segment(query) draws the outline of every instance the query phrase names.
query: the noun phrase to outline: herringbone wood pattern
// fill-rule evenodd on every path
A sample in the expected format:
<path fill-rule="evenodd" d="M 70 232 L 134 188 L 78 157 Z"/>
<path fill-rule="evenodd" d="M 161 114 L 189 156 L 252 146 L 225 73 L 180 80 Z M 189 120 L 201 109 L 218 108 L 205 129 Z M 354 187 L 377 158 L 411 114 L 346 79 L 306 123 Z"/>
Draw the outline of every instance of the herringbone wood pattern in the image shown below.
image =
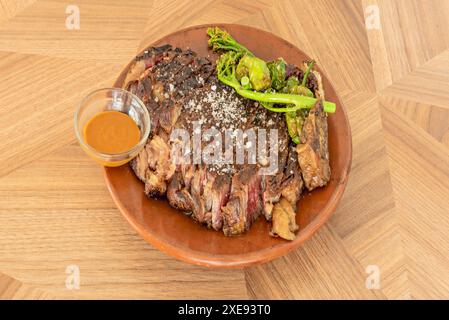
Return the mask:
<path fill-rule="evenodd" d="M 378 298 L 399 299 L 422 298 L 449 298 L 449 46 L 449 0 L 328 0 L 160 1 L 71 1 L 79 6 L 81 14 L 81 30 L 65 29 L 66 1 L 0 0 L 0 162 L 0 273 L 0 298 Z M 353 166 L 346 193 L 335 215 L 319 232 L 299 249 L 273 262 L 245 270 L 211 270 L 185 264 L 161 253 L 142 240 L 122 218 L 106 190 L 100 168 L 85 156 L 75 142 L 72 126 L 72 115 L 82 96 L 92 89 L 111 85 L 123 66 L 141 49 L 162 36 L 183 27 L 214 22 L 240 23 L 268 30 L 288 40 L 314 57 L 330 78 L 341 96 L 350 118 L 354 148 Z M 66 290 L 66 265 L 79 264 L 81 276 L 81 289 Z M 370 290 L 365 287 L 365 268 L 370 265 L 380 266 L 380 289 Z M 365 8 L 376 4 L 380 11 L 381 29 L 365 29 Z"/>

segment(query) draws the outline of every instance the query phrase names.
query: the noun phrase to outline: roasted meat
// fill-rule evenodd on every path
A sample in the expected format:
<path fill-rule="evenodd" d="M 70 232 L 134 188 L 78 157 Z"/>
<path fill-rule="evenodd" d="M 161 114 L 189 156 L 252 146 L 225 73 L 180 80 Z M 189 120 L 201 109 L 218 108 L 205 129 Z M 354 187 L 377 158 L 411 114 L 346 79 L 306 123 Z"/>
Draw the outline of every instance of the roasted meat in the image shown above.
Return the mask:
<path fill-rule="evenodd" d="M 292 206 L 290 202 L 286 198 L 282 197 L 278 203 L 274 206 L 273 213 L 273 220 L 271 233 L 275 236 L 279 236 L 285 239 L 289 240 L 293 240 L 295 237 L 295 233 L 300 227 L 296 224 L 295 215 L 295 211 Z"/>
<path fill-rule="evenodd" d="M 222 207 L 223 215 L 223 232 L 227 235 L 234 235 L 242 233 L 247 230 L 262 212 L 261 191 L 261 175 L 259 175 L 255 166 L 248 166 L 233 176 L 231 188 L 231 192 L 227 205 Z"/>
<path fill-rule="evenodd" d="M 165 194 L 167 187 L 167 181 L 169 181 L 175 172 L 176 167 L 170 160 L 170 150 L 168 144 L 160 136 L 155 135 L 148 142 L 142 151 L 138 155 L 135 160 L 131 162 L 131 165 L 138 178 L 145 182 L 145 193 L 150 196 L 159 197 Z"/>
<path fill-rule="evenodd" d="M 287 159 L 284 171 L 283 181 L 281 187 L 281 194 L 285 199 L 289 201 L 293 208 L 296 209 L 296 205 L 302 191 L 304 182 L 302 178 L 300 169 L 298 165 L 298 156 L 295 147 L 292 145 L 290 145 Z"/>
<path fill-rule="evenodd" d="M 330 171 L 327 132 L 327 115 L 323 110 L 322 104 L 319 101 L 310 111 L 308 116 L 304 122 L 301 139 L 301 143 L 297 145 L 298 160 L 305 186 L 310 191 L 316 188 L 326 185 L 330 178 Z"/>
<path fill-rule="evenodd" d="M 167 193 L 167 198 L 171 206 L 177 209 L 181 210 L 185 212 L 191 212 L 193 207 L 193 201 L 192 197 L 190 193 L 183 183 L 182 176 L 182 172 L 176 172 L 173 176 L 168 186 Z"/>
<path fill-rule="evenodd" d="M 327 154 L 327 146 L 315 141 L 319 134 L 324 133 L 323 114 L 311 113 L 304 126 L 305 149 L 295 148 L 288 135 L 283 114 L 271 112 L 254 102 L 238 96 L 233 89 L 221 83 L 215 76 L 215 65 L 207 58 L 197 56 L 195 52 L 166 46 L 150 48 L 137 57 L 126 78 L 124 87 L 137 95 L 145 104 L 151 115 L 151 134 L 144 149 L 131 162 L 131 166 L 137 177 L 145 183 L 145 193 L 150 197 L 166 197 L 171 206 L 189 214 L 194 220 L 216 230 L 222 230 L 225 235 L 237 235 L 246 231 L 261 214 L 268 220 L 275 219 L 273 215 L 280 219 L 272 230 L 277 234 L 286 233 L 279 230 L 279 224 L 284 224 L 288 216 L 289 232 L 294 232 L 295 228 L 291 220 L 305 181 L 308 188 L 313 185 L 313 176 L 323 172 L 310 169 L 311 154 L 307 147 L 314 151 L 313 155 L 324 161 Z M 237 139 L 240 133 L 243 137 L 242 162 L 238 161 L 240 153 L 232 146 L 219 151 L 224 151 L 224 158 L 214 159 L 214 143 L 217 135 L 224 141 Z M 245 152 L 260 141 L 260 134 L 277 128 L 277 139 L 276 148 L 268 147 L 263 155 Z M 198 145 L 174 134 L 183 129 L 191 139 L 199 128 L 204 134 Z M 198 148 L 204 151 L 209 150 L 212 161 L 203 163 L 195 152 Z M 278 170 L 269 175 L 260 174 L 261 170 L 269 166 L 275 158 Z M 234 130 L 230 137 L 223 134 L 227 130 Z M 281 199 L 284 210 L 275 206 Z M 298 155 L 308 157 L 300 161 L 301 167 L 298 162 Z M 312 168 L 325 163 L 314 161 Z M 207 154 L 203 153 L 198 156 L 203 161 Z M 247 129 L 253 129 L 255 133 L 252 137 Z M 285 210 L 286 203 L 291 207 Z"/>

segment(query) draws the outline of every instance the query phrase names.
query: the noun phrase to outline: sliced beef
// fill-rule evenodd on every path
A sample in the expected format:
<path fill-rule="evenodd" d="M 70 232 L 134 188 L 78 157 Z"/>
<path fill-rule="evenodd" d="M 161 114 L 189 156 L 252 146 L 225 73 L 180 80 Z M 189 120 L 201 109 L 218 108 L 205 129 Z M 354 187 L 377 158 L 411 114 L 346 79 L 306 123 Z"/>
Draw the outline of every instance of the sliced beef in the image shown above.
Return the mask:
<path fill-rule="evenodd" d="M 206 212 L 205 203 L 206 199 L 203 196 L 205 188 L 208 183 L 207 177 L 208 178 L 213 180 L 213 176 L 208 176 L 208 170 L 203 166 L 199 166 L 195 171 L 192 178 L 190 191 L 193 201 L 192 213 L 192 217 L 196 220 L 201 223 L 206 223 Z"/>
<path fill-rule="evenodd" d="M 322 105 L 319 101 L 310 111 L 308 117 L 305 119 L 301 136 L 301 144 L 298 144 L 296 149 L 298 154 L 298 159 L 303 179 L 306 187 L 309 191 L 322 186 L 326 185 L 330 178 L 330 171 L 328 145 L 328 139 L 327 115 L 324 111 Z"/>
<path fill-rule="evenodd" d="M 167 191 L 167 198 L 171 206 L 182 211 L 192 213 L 194 206 L 194 201 L 192 197 L 190 188 L 191 186 L 191 182 L 195 173 L 195 169 L 193 165 L 181 165 L 177 171 L 174 174 L 168 186 Z"/>
<path fill-rule="evenodd" d="M 282 197 L 278 203 L 277 202 L 273 210 L 273 218 L 271 234 L 274 236 L 278 236 L 284 239 L 289 240 L 294 240 L 296 236 L 295 233 L 300 227 L 296 224 L 296 214 L 290 202 L 286 198 Z"/>
<path fill-rule="evenodd" d="M 159 47 L 152 47 L 147 50 L 141 55 L 137 56 L 134 61 L 131 65 L 124 81 L 125 88 L 131 91 L 135 88 L 136 82 L 140 79 L 144 72 L 146 70 L 150 68 L 160 61 L 171 52 L 173 51 L 171 45 L 166 45 Z"/>
<path fill-rule="evenodd" d="M 178 119 L 182 108 L 182 100 L 175 96 L 180 92 L 175 89 L 175 80 L 179 82 L 176 74 L 189 73 L 193 72 L 183 71 L 187 69 L 191 70 L 190 64 L 195 60 L 195 54 L 191 51 L 183 51 L 177 48 L 173 49 L 170 45 L 154 48 L 150 48 L 142 55 L 137 57 L 134 65 L 130 68 L 129 83 L 124 86 L 141 98 L 149 111 L 151 119 L 151 134 L 146 146 L 135 159 L 131 161 L 131 166 L 141 180 L 145 182 L 145 192 L 150 196 L 162 197 L 166 194 L 168 184 L 176 168 L 170 160 L 170 133 Z M 179 207 L 186 207 L 187 204 L 181 205 L 182 200 L 176 201 L 176 196 L 185 198 L 190 201 L 185 194 L 190 189 L 176 191 L 171 190 L 171 200 L 173 204 L 179 203 Z M 142 60 L 145 68 L 136 80 L 135 70 L 142 70 Z M 203 59 L 197 64 L 205 65 Z M 198 67 L 198 71 L 202 68 Z"/>
<path fill-rule="evenodd" d="M 159 120 L 159 125 L 166 133 L 170 133 L 173 127 L 177 121 L 179 116 L 180 116 L 182 106 L 178 103 L 176 103 L 167 99 L 167 100 L 163 101 L 161 104 L 160 112 L 158 116 Z"/>
<path fill-rule="evenodd" d="M 219 175 L 214 181 L 211 189 L 210 196 L 210 207 L 211 225 L 213 229 L 217 230 L 221 230 L 223 225 L 222 207 L 225 206 L 228 201 L 230 192 L 231 184 L 231 178 L 227 175 Z"/>
<path fill-rule="evenodd" d="M 271 209 L 270 216 L 272 223 L 272 234 L 276 235 L 288 240 L 293 240 L 295 236 L 294 232 L 298 229 L 295 220 L 297 205 L 299 199 L 303 188 L 303 182 L 298 163 L 298 157 L 294 145 L 290 144 L 288 151 L 288 156 L 286 161 L 285 168 L 282 174 L 282 181 L 279 183 L 275 193 L 276 197 L 276 201 L 272 201 L 270 208 Z"/>
<path fill-rule="evenodd" d="M 237 234 L 245 231 L 262 212 L 261 197 L 261 188 L 262 176 L 257 175 L 256 165 L 245 171 L 245 165 L 214 165 L 207 167 L 201 167 L 184 164 L 178 165 L 173 173 L 173 167 L 161 169 L 162 161 L 152 159 L 156 154 L 161 160 L 166 159 L 169 142 L 168 137 L 173 128 L 183 128 L 192 132 L 192 122 L 202 121 L 204 130 L 214 127 L 221 129 L 246 129 L 255 126 L 267 129 L 274 128 L 280 129 L 279 166 L 284 167 L 288 152 L 287 147 L 289 141 L 285 128 L 285 123 L 280 115 L 268 112 L 262 107 L 236 95 L 234 91 L 211 76 L 214 72 L 214 65 L 206 58 L 198 58 L 195 53 L 189 50 L 184 51 L 167 47 L 160 49 L 149 49 L 147 54 L 139 58 L 158 62 L 143 71 L 137 80 L 131 80 L 130 87 L 144 102 L 150 112 L 152 120 L 152 134 L 145 148 L 131 163 L 136 174 L 146 185 L 146 193 L 151 196 L 161 196 L 165 194 L 170 204 L 174 207 L 184 211 L 190 211 L 195 220 L 217 230 L 224 229 L 225 234 Z M 281 182 L 283 174 L 277 176 L 277 191 L 267 189 L 265 195 L 272 193 L 269 197 L 271 202 L 279 200 Z M 232 203 L 240 202 L 237 210 L 244 215 L 244 223 L 239 228 L 239 218 L 229 214 L 225 219 L 224 212 L 232 212 Z M 232 176 L 241 169 L 240 174 Z"/>
<path fill-rule="evenodd" d="M 262 213 L 261 190 L 261 175 L 259 175 L 256 166 L 248 166 L 233 176 L 230 196 L 226 206 L 222 207 L 223 215 L 223 232 L 227 235 L 234 235 L 242 233 L 247 230 L 250 226 L 258 217 Z"/>
<path fill-rule="evenodd" d="M 182 175 L 180 172 L 176 172 L 173 177 L 169 184 L 167 191 L 167 198 L 171 206 L 177 209 L 181 210 L 185 212 L 191 212 L 193 207 L 193 200 L 191 195 L 189 191 L 185 186 L 182 181 Z"/>
<path fill-rule="evenodd" d="M 150 196 L 155 197 L 160 197 L 165 194 L 167 187 L 167 181 L 171 179 L 175 171 L 176 167 L 170 160 L 170 150 L 168 144 L 161 137 L 156 135 L 148 142 L 144 148 L 131 163 L 131 166 L 138 177 L 140 179 L 145 183 L 145 193 Z"/>
<path fill-rule="evenodd" d="M 291 142 L 285 127 L 285 121 L 279 120 L 273 124 L 276 125 L 281 124 L 278 130 L 278 173 L 271 175 L 264 175 L 261 177 L 262 199 L 263 213 L 267 221 L 271 221 L 272 217 L 272 211 L 275 203 L 279 201 L 284 184 L 284 182 L 289 175 L 285 173 L 287 170 L 282 169 L 286 167 L 291 148 L 290 146 Z M 295 157 L 293 160 L 297 165 L 297 160 Z"/>
<path fill-rule="evenodd" d="M 299 199 L 301 193 L 303 188 L 303 182 L 300 170 L 298 163 L 298 156 L 296 150 L 296 148 L 292 145 L 289 146 L 289 151 L 284 172 L 284 179 L 281 188 L 281 195 L 289 201 L 294 208 L 296 208 L 296 204 Z"/>
<path fill-rule="evenodd" d="M 299 154 L 291 144 L 283 115 L 268 111 L 257 103 L 240 97 L 233 89 L 221 83 L 215 75 L 215 65 L 207 58 L 197 56 L 195 52 L 167 46 L 147 49 L 144 54 L 138 56 L 129 73 L 124 87 L 136 94 L 144 102 L 151 116 L 151 134 L 144 149 L 131 162 L 131 166 L 137 177 L 145 183 L 145 193 L 150 197 L 166 197 L 170 205 L 189 214 L 194 220 L 216 230 L 222 230 L 225 235 L 236 235 L 245 232 L 262 213 L 268 221 L 272 219 L 274 211 L 281 213 L 276 207 L 281 198 L 289 203 L 293 211 L 304 184 L 302 177 L 306 179 L 310 170 L 305 173 L 298 163 Z M 186 129 L 192 137 L 195 123 L 200 123 L 202 132 L 214 129 L 221 133 L 228 129 L 254 129 L 256 133 L 256 141 L 251 141 L 249 136 L 245 138 L 245 147 L 259 141 L 259 130 L 278 129 L 277 159 L 279 170 L 272 175 L 260 175 L 260 169 L 269 164 L 271 150 L 267 150 L 266 157 L 257 158 L 257 163 L 251 163 L 249 154 L 245 154 L 245 164 L 228 164 L 222 161 L 200 165 L 183 159 L 183 154 L 172 150 L 182 140 L 172 140 L 171 134 L 174 129 Z M 304 137 L 308 137 L 307 143 L 312 143 L 312 132 L 304 130 Z M 321 125 L 320 119 L 309 116 L 307 121 Z M 204 149 L 211 141 L 202 141 L 200 146 Z M 302 76 L 302 70 L 292 70 Z"/>
<path fill-rule="evenodd" d="M 263 213 L 267 221 L 271 221 L 272 217 L 272 211 L 275 203 L 279 201 L 281 195 L 282 187 L 282 183 L 285 175 L 281 172 L 275 175 L 266 175 L 262 176 L 261 181 L 262 196 L 263 209 Z"/>

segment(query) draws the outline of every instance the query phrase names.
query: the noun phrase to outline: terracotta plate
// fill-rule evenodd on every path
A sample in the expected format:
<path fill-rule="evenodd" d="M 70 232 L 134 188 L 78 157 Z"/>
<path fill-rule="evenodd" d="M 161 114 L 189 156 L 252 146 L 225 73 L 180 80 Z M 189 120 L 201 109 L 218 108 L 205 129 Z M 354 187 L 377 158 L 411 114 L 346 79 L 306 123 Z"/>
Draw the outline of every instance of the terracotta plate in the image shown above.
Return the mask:
<path fill-rule="evenodd" d="M 297 219 L 300 229 L 295 240 L 291 242 L 269 236 L 270 224 L 261 217 L 253 225 L 248 232 L 240 236 L 226 237 L 220 232 L 216 232 L 198 224 L 180 212 L 170 207 L 166 201 L 149 199 L 145 196 L 143 183 L 137 179 L 128 165 L 116 168 L 105 168 L 105 178 L 112 197 L 124 216 L 143 238 L 162 251 L 187 262 L 212 267 L 243 267 L 272 260 L 296 248 L 313 235 L 316 230 L 327 221 L 335 209 L 345 189 L 351 164 L 352 154 L 351 134 L 347 116 L 337 95 L 329 80 L 321 71 L 327 100 L 337 103 L 337 112 L 329 116 L 329 146 L 332 175 L 330 183 L 326 187 L 305 194 L 299 202 Z M 253 28 L 239 25 L 220 25 L 258 56 L 266 60 L 282 57 L 288 62 L 299 65 L 303 60 L 310 59 L 306 54 L 286 41 L 270 33 Z M 148 45 L 161 45 L 166 43 L 183 48 L 189 47 L 201 55 L 213 54 L 208 50 L 206 30 L 208 26 L 202 25 L 178 31 Z M 128 70 L 128 64 L 114 85 L 120 88 Z"/>

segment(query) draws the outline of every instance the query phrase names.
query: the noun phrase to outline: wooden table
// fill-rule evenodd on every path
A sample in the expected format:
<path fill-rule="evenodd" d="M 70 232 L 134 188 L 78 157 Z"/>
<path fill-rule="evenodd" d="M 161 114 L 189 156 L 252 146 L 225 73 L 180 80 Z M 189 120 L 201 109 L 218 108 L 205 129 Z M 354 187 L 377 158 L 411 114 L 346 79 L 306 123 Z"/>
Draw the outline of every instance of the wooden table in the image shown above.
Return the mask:
<path fill-rule="evenodd" d="M 195 0 L 181 1 L 70 1 L 80 9 L 80 30 L 66 29 L 66 1 L 0 0 L 0 262 L 0 298 L 334 298 L 449 298 L 449 0 L 396 0 L 272 1 L 266 0 L 212 1 Z M 111 85 L 124 65 L 142 48 L 158 38 L 182 27 L 213 22 L 241 23 L 268 30 L 283 37 L 314 57 L 330 78 L 343 99 L 352 127 L 354 150 L 353 166 L 346 193 L 334 216 L 317 234 L 296 251 L 272 262 L 245 270 L 212 270 L 181 263 L 158 251 L 141 239 L 120 215 L 106 189 L 100 167 L 87 158 L 75 141 L 72 119 L 74 111 L 82 96 L 93 89 Z M 67 269 L 71 265 L 79 266 L 80 288 L 66 287 Z M 379 281 L 370 282 L 377 274 Z"/>

